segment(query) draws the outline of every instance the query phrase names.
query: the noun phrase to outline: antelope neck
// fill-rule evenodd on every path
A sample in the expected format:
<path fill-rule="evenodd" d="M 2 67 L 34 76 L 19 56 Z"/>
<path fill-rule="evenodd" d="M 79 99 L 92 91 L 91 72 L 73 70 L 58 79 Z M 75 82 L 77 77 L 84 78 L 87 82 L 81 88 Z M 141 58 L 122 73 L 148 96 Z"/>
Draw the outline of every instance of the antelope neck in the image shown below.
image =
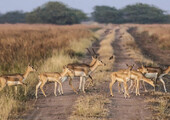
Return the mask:
<path fill-rule="evenodd" d="M 66 75 L 67 73 L 67 71 L 63 71 L 60 75 L 62 77 Z"/>
<path fill-rule="evenodd" d="M 28 75 L 30 72 L 30 71 L 27 67 L 27 69 L 24 75 L 23 74 L 24 79 L 26 79 Z"/>
<path fill-rule="evenodd" d="M 97 61 L 92 65 L 90 66 L 90 70 L 93 71 L 98 67 Z"/>

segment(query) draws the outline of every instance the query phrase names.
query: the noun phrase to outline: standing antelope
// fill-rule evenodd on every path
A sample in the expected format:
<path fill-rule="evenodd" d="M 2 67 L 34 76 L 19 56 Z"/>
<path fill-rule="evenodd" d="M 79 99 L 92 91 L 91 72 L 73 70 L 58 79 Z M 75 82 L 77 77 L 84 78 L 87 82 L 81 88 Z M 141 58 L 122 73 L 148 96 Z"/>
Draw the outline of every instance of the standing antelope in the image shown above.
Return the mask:
<path fill-rule="evenodd" d="M 16 91 L 17 93 L 17 85 L 23 85 L 25 88 L 24 96 L 25 94 L 26 96 L 26 84 L 24 82 L 31 71 L 32 72 L 37 70 L 33 69 L 29 64 L 27 68 L 27 69 L 25 73 L 26 74 L 18 74 L 4 75 L 0 76 L 0 85 L 1 83 L 0 91 L 4 88 L 6 87 L 4 86 L 16 86 L 15 89 L 16 87 Z"/>
<path fill-rule="evenodd" d="M 71 77 L 80 77 L 80 81 L 79 90 L 83 89 L 81 90 L 85 93 L 84 89 L 85 83 L 86 80 L 95 69 L 97 69 L 98 66 L 105 66 L 105 62 L 104 64 L 101 60 L 98 59 L 100 58 L 96 58 L 96 60 L 94 64 L 93 65 L 83 64 L 68 64 L 67 67 L 73 71 L 74 71 L 74 76 L 73 73 Z M 72 79 L 70 79 L 69 83 L 71 87 L 74 91 L 74 92 L 78 93 L 77 92 L 73 86 L 72 85 Z"/>
<path fill-rule="evenodd" d="M 65 74 L 69 74 L 73 71 L 68 70 L 70 69 L 65 66 L 63 68 L 63 72 L 61 73 L 56 72 L 42 73 L 38 75 L 39 81 L 37 85 L 36 86 L 36 90 L 35 95 L 37 100 L 38 96 L 37 97 L 38 92 L 38 88 L 40 87 L 41 90 L 44 96 L 46 97 L 46 95 L 43 89 L 43 86 L 48 82 L 46 81 L 51 81 L 55 83 L 54 85 L 55 85 L 54 91 L 54 95 L 57 96 L 56 91 L 57 83 L 58 83 L 60 87 L 59 86 L 58 92 L 59 90 L 59 94 L 63 94 L 63 91 L 61 79 L 65 76 L 67 75 Z"/>
<path fill-rule="evenodd" d="M 132 91 L 130 92 L 132 92 L 137 83 L 138 82 L 132 79 L 131 82 L 129 89 L 130 90 Z M 142 65 L 142 67 L 137 69 L 137 71 L 142 73 L 143 75 L 147 73 L 148 72 L 146 68 Z M 147 90 L 145 86 L 144 81 L 142 81 L 143 88 L 145 89 L 145 92 L 147 92 Z M 132 88 L 133 89 L 131 89 L 131 88 Z"/>
<path fill-rule="evenodd" d="M 152 86 L 155 87 L 155 86 L 154 82 L 150 79 L 146 78 L 141 72 L 137 71 L 133 71 L 135 70 L 131 71 L 131 79 L 135 81 L 133 82 L 136 82 L 136 96 L 139 95 L 140 95 L 139 88 L 139 84 L 140 80 L 144 80 L 142 81 L 146 82 Z"/>
<path fill-rule="evenodd" d="M 145 77 L 150 78 L 156 80 L 156 84 L 158 79 L 159 80 L 162 82 L 164 89 L 165 92 L 167 92 L 164 80 L 163 81 L 163 76 L 167 75 L 170 71 L 170 66 L 168 66 L 168 68 L 164 70 L 159 67 L 145 67 L 147 70 L 148 71 L 145 75 Z M 144 68 L 139 68 L 139 70 L 143 69 Z"/>
<path fill-rule="evenodd" d="M 92 58 L 92 60 L 90 64 L 88 65 L 90 66 L 94 64 L 95 63 L 98 56 L 98 53 L 97 55 L 92 47 L 92 49 L 94 54 L 92 54 L 88 48 L 86 48 L 87 50 L 90 54 Z M 80 68 L 81 70 L 82 66 L 83 68 L 85 64 L 85 66 L 88 64 L 80 63 L 73 63 L 69 64 L 66 66 Z M 93 77 L 92 79 L 91 75 L 87 76 L 91 79 L 90 83 L 93 84 Z M 62 78 L 62 82 L 64 82 L 67 78 L 67 76 L 66 76 Z M 80 89 L 80 84 L 79 87 Z M 71 88 L 74 89 L 73 87 Z M 70 84 L 72 83 L 68 83 Z M 81 82 L 80 81 L 80 83 L 81 83 Z M 71 85 L 71 86 L 72 86 L 73 85 Z M 76 90 L 74 90 L 74 91 L 75 91 Z"/>
<path fill-rule="evenodd" d="M 123 82 L 124 86 L 124 91 L 125 89 L 124 96 L 126 99 L 126 94 L 129 98 L 130 96 L 128 90 L 127 82 L 130 78 L 131 74 L 131 68 L 130 67 L 126 70 L 120 70 L 116 72 L 113 72 L 111 75 L 111 81 L 109 85 L 110 91 L 110 95 L 113 96 L 112 88 L 113 84 L 117 81 L 119 82 Z"/>

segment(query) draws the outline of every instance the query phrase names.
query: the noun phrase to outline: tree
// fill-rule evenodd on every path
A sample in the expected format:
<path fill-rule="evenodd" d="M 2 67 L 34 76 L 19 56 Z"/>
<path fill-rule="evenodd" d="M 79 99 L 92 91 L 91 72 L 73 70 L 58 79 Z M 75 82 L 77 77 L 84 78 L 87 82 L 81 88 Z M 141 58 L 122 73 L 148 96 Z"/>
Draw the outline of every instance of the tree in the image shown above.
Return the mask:
<path fill-rule="evenodd" d="M 114 7 L 102 6 L 97 6 L 94 8 L 94 12 L 92 14 L 94 20 L 101 23 L 168 23 L 169 21 L 169 15 L 166 15 L 164 11 L 152 5 L 145 4 L 139 3 L 132 5 L 128 5 L 124 8 L 118 10 Z"/>
<path fill-rule="evenodd" d="M 133 23 L 160 23 L 164 22 L 164 16 L 165 18 L 164 11 L 154 6 L 147 5 L 147 4 L 138 3 L 134 5 L 129 5 L 124 8 L 120 10 L 122 14 L 122 16 L 124 20 L 124 22 Z"/>
<path fill-rule="evenodd" d="M 118 23 L 119 21 L 119 14 L 118 10 L 114 7 L 102 6 L 97 6 L 94 8 L 94 12 L 92 14 L 93 19 L 98 22 L 103 23 Z"/>
<path fill-rule="evenodd" d="M 0 16 L 0 23 L 24 23 L 25 21 L 25 13 L 24 13 L 21 11 L 11 11 L 13 12 L 8 12 L 5 14 Z"/>
<path fill-rule="evenodd" d="M 75 9 L 68 8 L 67 6 L 62 3 L 58 2 L 49 2 L 45 4 L 40 7 L 39 7 L 33 11 L 27 14 L 26 19 L 27 22 L 32 23 L 43 23 L 60 24 L 72 24 L 79 23 L 86 18 L 86 16 L 82 11 Z"/>

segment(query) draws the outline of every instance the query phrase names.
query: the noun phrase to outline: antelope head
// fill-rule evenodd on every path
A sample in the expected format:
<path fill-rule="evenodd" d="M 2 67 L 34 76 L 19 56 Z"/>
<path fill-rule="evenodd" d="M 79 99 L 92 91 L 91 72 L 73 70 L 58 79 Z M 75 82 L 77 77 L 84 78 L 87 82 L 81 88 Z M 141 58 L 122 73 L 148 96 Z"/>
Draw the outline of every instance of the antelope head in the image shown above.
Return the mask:
<path fill-rule="evenodd" d="M 131 65 L 126 64 L 126 65 L 130 71 L 131 70 L 132 70 L 134 66 L 134 65 L 135 64 Z"/>

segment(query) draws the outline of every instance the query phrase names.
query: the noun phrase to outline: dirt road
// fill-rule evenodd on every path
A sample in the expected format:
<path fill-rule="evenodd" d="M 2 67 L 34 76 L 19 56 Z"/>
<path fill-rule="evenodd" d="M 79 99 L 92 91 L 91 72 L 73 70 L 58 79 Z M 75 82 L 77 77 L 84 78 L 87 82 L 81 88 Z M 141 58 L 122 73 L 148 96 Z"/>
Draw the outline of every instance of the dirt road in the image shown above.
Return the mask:
<path fill-rule="evenodd" d="M 65 95 L 55 97 L 53 94 L 54 84 L 52 83 L 49 84 L 44 88 L 47 94 L 47 95 L 46 99 L 42 94 L 40 95 L 39 93 L 39 98 L 36 102 L 33 110 L 32 110 L 23 117 L 23 119 L 30 120 L 67 120 L 70 115 L 72 111 L 72 107 L 74 103 L 79 95 L 77 95 L 73 92 L 68 84 L 68 80 L 63 84 L 64 94 Z M 119 94 L 117 91 L 117 85 L 116 83 L 113 87 L 113 89 L 114 97 L 109 97 L 111 101 L 113 101 L 111 103 L 107 105 L 108 106 L 110 111 L 108 117 L 109 120 L 143 120 L 150 119 L 152 115 L 151 110 L 150 112 L 147 108 L 146 110 L 147 105 L 148 104 L 144 102 L 144 98 L 143 93 L 141 96 L 137 96 L 137 97 L 133 94 L 131 94 L 131 98 L 126 100 L 123 96 L 123 94 Z M 125 69 L 126 67 L 126 63 L 131 65 L 135 64 L 134 60 L 129 57 L 126 53 L 126 50 L 122 47 L 121 42 L 119 38 L 119 31 L 116 31 L 116 38 L 114 44 L 113 42 L 113 47 L 115 55 L 115 62 L 112 71 L 116 71 L 120 69 Z M 97 88 L 95 88 L 99 90 L 90 90 L 90 92 L 94 92 L 99 91 L 104 94 L 106 94 L 109 96 L 109 87 L 108 89 L 109 82 L 105 82 L 104 85 L 100 86 Z M 78 86 L 79 82 L 78 80 L 73 80 L 73 84 L 74 86 Z M 82 60 L 88 62 L 89 60 L 90 56 L 86 56 L 86 58 Z"/>
<path fill-rule="evenodd" d="M 129 99 L 125 99 L 123 95 L 123 93 L 118 93 L 117 85 L 116 83 L 113 87 L 114 98 L 113 96 L 111 99 L 112 103 L 109 106 L 110 111 L 109 118 L 111 120 L 142 120 L 151 119 L 152 115 L 151 110 L 150 112 L 147 108 L 147 103 L 144 102 L 144 98 L 143 94 L 140 96 L 135 96 L 134 94 L 130 94 L 131 96 L 131 98 Z M 134 64 L 137 66 L 132 58 L 130 58 L 128 54 L 127 54 L 125 49 L 122 45 L 121 43 L 119 30 L 116 30 L 116 34 L 115 41 L 113 44 L 115 59 L 115 61 L 112 72 L 113 71 L 117 71 L 118 70 L 127 68 L 126 65 L 127 64 L 131 65 Z"/>

